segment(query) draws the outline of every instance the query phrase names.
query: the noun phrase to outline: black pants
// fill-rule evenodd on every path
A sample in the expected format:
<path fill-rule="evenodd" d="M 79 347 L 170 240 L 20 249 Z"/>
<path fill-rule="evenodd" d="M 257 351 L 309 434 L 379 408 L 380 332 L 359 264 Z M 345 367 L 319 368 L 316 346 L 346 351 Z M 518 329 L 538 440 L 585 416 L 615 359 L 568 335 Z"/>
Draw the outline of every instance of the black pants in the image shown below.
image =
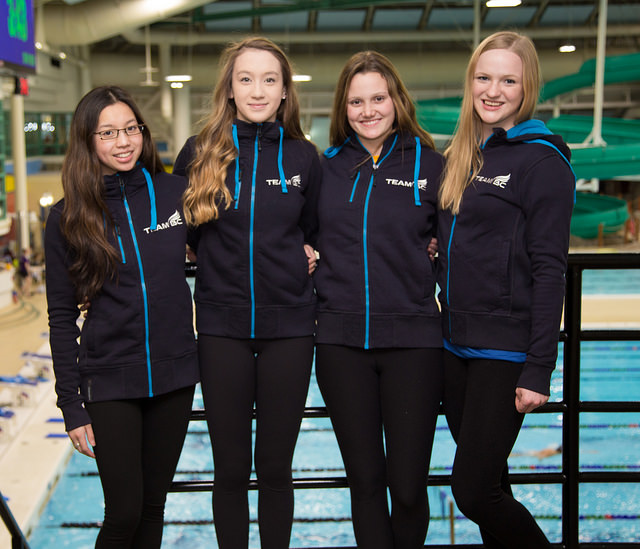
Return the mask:
<path fill-rule="evenodd" d="M 518 435 L 524 416 L 515 409 L 515 388 L 522 370 L 522 364 L 495 360 L 465 360 L 445 350 L 445 387 L 444 408 L 449 426 L 457 447 L 452 474 L 452 491 L 458 507 L 470 519 L 479 525 L 485 548 L 495 549 L 543 549 L 551 545 L 527 509 L 513 498 L 509 482 L 507 460 Z"/>
<path fill-rule="evenodd" d="M 96 549 L 146 549 L 161 548 L 164 511 L 167 492 L 174 475 L 186 433 L 193 399 L 194 387 L 192 386 L 151 398 L 87 403 L 86 408 L 90 416 L 96 441 L 94 451 L 105 498 L 105 518 L 96 542 Z"/>
<path fill-rule="evenodd" d="M 285 549 L 289 547 L 294 505 L 291 464 L 307 395 L 313 356 L 313 337 L 267 340 L 243 340 L 201 335 L 198 339 L 203 398 L 213 451 L 215 475 L 213 495 L 213 512 L 218 544 L 221 549 L 237 549 L 248 546 L 249 519 L 248 498 L 248 486 L 252 465 L 252 415 L 254 404 L 256 408 L 255 467 L 259 487 L 258 504 L 258 519 L 262 549 Z"/>
<path fill-rule="evenodd" d="M 362 549 L 412 549 L 423 547 L 428 527 L 429 513 L 427 487 L 429 464 L 442 390 L 442 349 L 392 349 L 366 350 L 350 347 L 320 344 L 316 352 L 316 377 L 329 412 L 345 466 L 350 489 L 353 527 L 358 547 Z M 387 486 L 390 494 L 392 508 L 389 514 Z"/>

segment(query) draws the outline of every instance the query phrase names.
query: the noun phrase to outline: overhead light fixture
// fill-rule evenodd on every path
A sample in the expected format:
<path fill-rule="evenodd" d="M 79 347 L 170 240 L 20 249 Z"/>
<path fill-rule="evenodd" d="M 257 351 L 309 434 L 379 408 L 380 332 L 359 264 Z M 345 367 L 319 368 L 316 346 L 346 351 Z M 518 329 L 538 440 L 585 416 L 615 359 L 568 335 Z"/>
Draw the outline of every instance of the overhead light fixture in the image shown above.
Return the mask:
<path fill-rule="evenodd" d="M 175 75 L 171 75 L 165 76 L 164 80 L 167 82 L 174 83 L 178 82 L 179 83 L 189 82 L 192 80 L 192 76 L 187 74 L 177 74 Z"/>
<path fill-rule="evenodd" d="M 576 51 L 576 47 L 573 43 L 567 43 L 562 45 L 557 50 L 561 53 L 571 53 Z"/>
<path fill-rule="evenodd" d="M 181 89 L 184 87 L 184 83 L 182 82 L 175 82 L 175 81 L 170 83 L 170 87 L 173 89 Z"/>
<path fill-rule="evenodd" d="M 515 7 L 521 5 L 521 0 L 489 0 L 485 3 L 488 8 L 511 7 Z"/>
<path fill-rule="evenodd" d="M 301 74 L 294 74 L 291 79 L 295 82 L 308 82 L 312 80 L 312 76 L 311 75 Z"/>

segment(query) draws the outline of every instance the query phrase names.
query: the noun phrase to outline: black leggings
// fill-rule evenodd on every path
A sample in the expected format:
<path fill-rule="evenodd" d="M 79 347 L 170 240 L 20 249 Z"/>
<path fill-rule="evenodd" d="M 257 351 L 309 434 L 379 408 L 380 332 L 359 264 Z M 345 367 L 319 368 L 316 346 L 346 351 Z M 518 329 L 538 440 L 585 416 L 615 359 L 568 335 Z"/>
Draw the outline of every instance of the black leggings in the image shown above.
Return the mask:
<path fill-rule="evenodd" d="M 185 388 L 151 398 L 86 403 L 86 408 L 90 416 L 96 442 L 94 451 L 104 494 L 105 506 L 104 521 L 97 538 L 95 548 L 100 549 L 147 549 L 160 548 L 162 537 L 164 509 L 167 493 L 174 475 L 187 430 L 193 400 L 194 386 Z"/>
<path fill-rule="evenodd" d="M 388 349 L 370 350 L 341 346 L 320 344 L 316 351 L 316 377 L 331 418 L 346 470 L 351 496 L 352 522 L 358 547 L 362 549 L 412 549 L 423 547 L 428 527 L 429 513 L 427 485 L 430 458 L 442 389 L 442 349 Z M 387 497 L 388 485 L 392 508 L 390 515 Z"/>
<path fill-rule="evenodd" d="M 256 410 L 255 467 L 259 490 L 258 501 L 258 519 L 262 549 L 285 549 L 289 547 L 294 505 L 291 464 L 307 395 L 313 356 L 313 337 L 266 340 L 241 340 L 199 334 L 198 342 L 203 398 L 213 451 L 215 478 L 213 493 L 213 512 L 218 544 L 221 549 L 247 547 L 249 527 L 248 488 L 252 465 L 252 414 L 255 403 Z"/>
<path fill-rule="evenodd" d="M 515 409 L 515 389 L 523 366 L 517 363 L 493 360 L 465 360 L 445 350 L 445 385 L 444 408 L 449 426 L 457 447 L 452 474 L 452 491 L 458 507 L 470 519 L 479 525 L 485 548 L 494 549 L 543 549 L 551 545 L 527 509 L 513 498 L 509 482 L 507 460 L 518 435 L 524 416 Z"/>

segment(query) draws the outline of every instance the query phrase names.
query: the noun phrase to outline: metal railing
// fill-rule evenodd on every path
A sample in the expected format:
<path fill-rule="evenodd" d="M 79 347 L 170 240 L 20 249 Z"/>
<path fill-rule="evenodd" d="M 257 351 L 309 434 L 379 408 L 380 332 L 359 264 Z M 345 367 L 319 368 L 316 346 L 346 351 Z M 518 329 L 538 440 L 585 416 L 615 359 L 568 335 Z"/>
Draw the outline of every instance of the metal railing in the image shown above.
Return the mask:
<path fill-rule="evenodd" d="M 513 484 L 559 484 L 562 488 L 562 542 L 553 546 L 568 549 L 637 549 L 639 543 L 587 543 L 579 541 L 579 485 L 586 483 L 640 483 L 640 472 L 630 471 L 618 471 L 584 472 L 580 470 L 579 456 L 580 434 L 580 413 L 587 412 L 616 413 L 621 412 L 640 412 L 640 401 L 597 401 L 581 402 L 580 397 L 580 377 L 581 341 L 625 341 L 640 340 L 640 330 L 582 330 L 581 321 L 582 299 L 582 274 L 585 269 L 640 269 L 640 253 L 618 254 L 571 254 L 569 258 L 564 315 L 564 328 L 560 335 L 560 342 L 564 345 L 563 362 L 563 401 L 548 403 L 534 413 L 562 413 L 562 472 L 513 473 L 509 476 Z M 309 477 L 293 479 L 294 488 L 347 488 L 347 481 L 344 476 L 315 478 Z M 212 491 L 213 482 L 206 480 L 173 481 L 171 491 L 180 492 Z M 450 486 L 450 474 L 429 475 L 429 486 Z M 304 418 L 321 418 L 328 417 L 326 409 L 322 407 L 305 409 Z M 204 411 L 195 409 L 192 413 L 192 420 L 204 420 Z M 429 549 L 447 548 L 453 545 L 427 545 Z M 257 489 L 257 481 L 251 480 L 249 489 Z M 483 546 L 466 544 L 465 549 L 480 548 Z M 187 267 L 187 273 L 193 276 L 193 267 Z"/>
<path fill-rule="evenodd" d="M 0 491 L 0 515 L 11 537 L 11 549 L 29 549 L 29 546 L 21 530 L 11 512 L 2 493 Z"/>

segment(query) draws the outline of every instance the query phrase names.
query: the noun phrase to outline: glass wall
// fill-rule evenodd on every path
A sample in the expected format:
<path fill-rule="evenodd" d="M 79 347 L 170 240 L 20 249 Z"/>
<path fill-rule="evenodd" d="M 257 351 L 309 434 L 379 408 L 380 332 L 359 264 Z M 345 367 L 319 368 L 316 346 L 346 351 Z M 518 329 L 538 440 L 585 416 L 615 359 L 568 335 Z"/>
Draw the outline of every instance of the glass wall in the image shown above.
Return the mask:
<path fill-rule="evenodd" d="M 25 133 L 26 153 L 27 157 L 51 155 L 64 155 L 67 144 L 72 113 L 39 113 L 25 112 L 24 116 L 25 124 Z M 5 156 L 11 157 L 10 126 L 7 121 L 6 125 L 0 122 L 0 127 L 3 127 L 2 138 L 5 144 Z M 4 120 L 8 120 L 7 113 L 3 113 Z"/>

